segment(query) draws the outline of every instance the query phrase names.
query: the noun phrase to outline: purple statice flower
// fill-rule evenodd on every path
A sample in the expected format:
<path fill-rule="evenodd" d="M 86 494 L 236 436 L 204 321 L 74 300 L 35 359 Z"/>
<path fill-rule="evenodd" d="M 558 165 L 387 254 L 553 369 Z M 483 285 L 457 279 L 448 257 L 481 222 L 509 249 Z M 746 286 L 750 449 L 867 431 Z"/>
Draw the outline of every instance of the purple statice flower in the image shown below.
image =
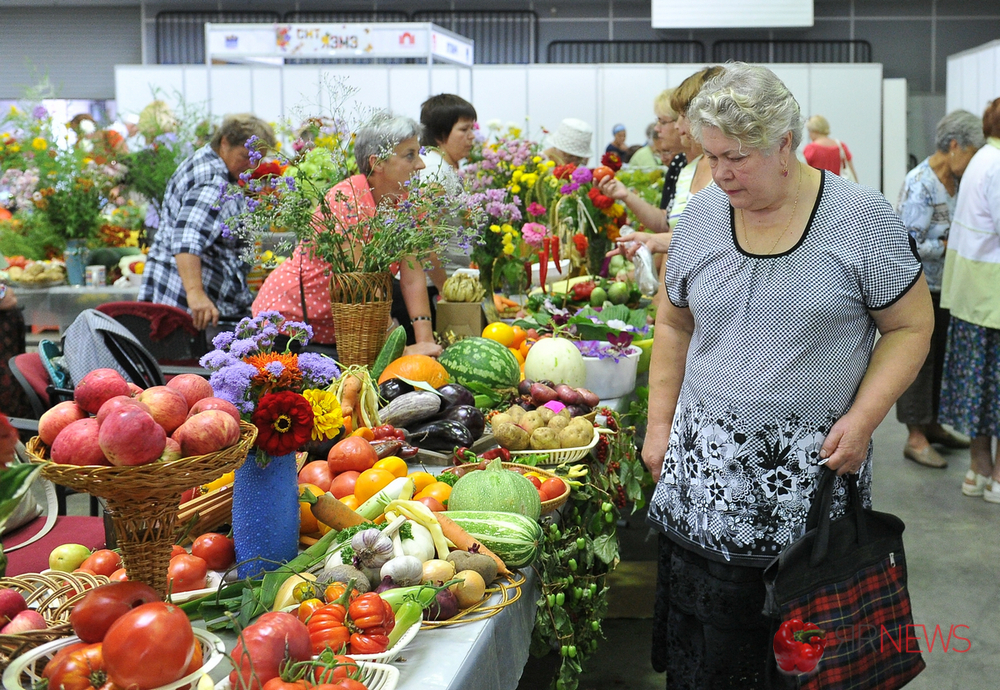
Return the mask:
<path fill-rule="evenodd" d="M 287 190 L 292 192 L 296 191 L 296 187 L 295 180 L 292 176 L 286 176 L 284 179 Z"/>
<path fill-rule="evenodd" d="M 265 365 L 264 369 L 270 374 L 276 378 L 280 377 L 285 370 L 285 365 L 278 361 L 273 361 Z"/>
<path fill-rule="evenodd" d="M 220 225 L 222 237 L 228 239 L 232 237 L 232 230 L 226 222 L 220 221 L 219 225 Z"/>
<path fill-rule="evenodd" d="M 49 113 L 45 107 L 41 105 L 36 105 L 32 111 L 32 117 L 37 120 L 41 120 L 45 119 L 49 117 Z"/>
<path fill-rule="evenodd" d="M 258 343 L 256 339 L 252 338 L 244 338 L 240 339 L 234 340 L 230 346 L 230 353 L 237 358 L 243 358 L 253 353 L 258 350 Z"/>
<path fill-rule="evenodd" d="M 246 170 L 239 174 L 239 178 L 244 184 L 248 183 L 251 179 L 252 175 L 252 171 Z"/>
<path fill-rule="evenodd" d="M 199 364 L 204 368 L 216 371 L 236 363 L 239 361 L 229 353 L 222 350 L 214 350 L 205 355 L 199 360 Z"/>
<path fill-rule="evenodd" d="M 216 397 L 226 400 L 232 403 L 242 412 L 248 413 L 253 411 L 254 407 L 253 403 L 247 400 L 247 394 L 250 388 L 252 378 L 258 374 L 257 368 L 245 362 L 237 362 L 213 373 L 209 380 Z"/>
<path fill-rule="evenodd" d="M 159 216 L 153 203 L 149 203 L 147 206 L 146 216 L 144 222 L 146 227 L 154 230 L 158 228 L 159 222 Z"/>
<path fill-rule="evenodd" d="M 260 202 L 256 199 L 252 198 L 248 198 L 246 204 L 247 202 L 247 208 L 249 212 L 254 212 L 258 207 Z"/>
<path fill-rule="evenodd" d="M 533 202 L 528 206 L 527 211 L 531 216 L 538 216 L 543 215 L 547 213 L 547 209 L 542 205 L 537 202 Z"/>
<path fill-rule="evenodd" d="M 560 193 L 564 195 L 568 195 L 574 192 L 580 188 L 580 184 L 576 182 L 574 182 L 567 184 L 563 185 L 560 189 Z"/>
<path fill-rule="evenodd" d="M 571 177 L 574 182 L 581 184 L 586 184 L 592 181 L 593 177 L 592 171 L 586 167 L 578 167 L 572 173 Z"/>
<path fill-rule="evenodd" d="M 156 136 L 154 140 L 155 142 L 167 145 L 169 147 L 177 143 L 177 135 L 172 132 L 168 132 Z"/>
<path fill-rule="evenodd" d="M 298 356 L 298 366 L 303 375 L 304 380 L 311 386 L 325 386 L 340 377 L 340 370 L 334 360 L 321 354 L 305 352 Z"/>

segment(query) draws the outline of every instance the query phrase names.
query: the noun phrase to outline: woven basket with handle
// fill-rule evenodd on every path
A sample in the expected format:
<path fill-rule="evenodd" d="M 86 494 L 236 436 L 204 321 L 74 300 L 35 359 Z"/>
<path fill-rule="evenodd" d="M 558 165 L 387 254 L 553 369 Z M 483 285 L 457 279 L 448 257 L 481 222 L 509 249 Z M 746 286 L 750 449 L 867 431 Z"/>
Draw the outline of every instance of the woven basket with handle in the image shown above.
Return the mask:
<path fill-rule="evenodd" d="M 133 466 L 79 466 L 53 463 L 47 459 L 49 450 L 38 437 L 31 438 L 26 447 L 33 460 L 43 463 L 42 474 L 47 480 L 106 499 L 106 511 L 111 515 L 129 579 L 145 582 L 162 595 L 166 595 L 168 567 L 171 549 L 176 537 L 175 528 L 180 498 L 184 491 L 208 482 L 242 465 L 257 435 L 257 427 L 241 420 L 241 437 L 235 445 L 214 453 L 172 461 Z"/>
<path fill-rule="evenodd" d="M 334 274 L 331 279 L 331 310 L 336 336 L 336 344 L 339 361 L 345 365 L 369 365 L 375 361 L 385 341 L 392 308 L 392 289 L 391 274 L 387 273 L 346 273 Z"/>

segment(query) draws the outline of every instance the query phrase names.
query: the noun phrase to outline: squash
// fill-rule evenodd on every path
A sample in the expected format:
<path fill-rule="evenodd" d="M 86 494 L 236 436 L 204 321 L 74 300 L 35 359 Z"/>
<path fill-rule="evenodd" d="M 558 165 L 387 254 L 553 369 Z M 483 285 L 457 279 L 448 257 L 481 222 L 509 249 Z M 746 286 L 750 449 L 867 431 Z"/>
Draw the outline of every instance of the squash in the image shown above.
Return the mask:
<path fill-rule="evenodd" d="M 402 327 L 398 326 L 390 332 L 382 349 L 370 369 L 370 373 L 373 378 L 380 381 L 380 377 L 385 368 L 392 362 L 402 356 L 406 343 L 406 332 Z"/>
<path fill-rule="evenodd" d="M 535 381 L 550 381 L 556 384 L 565 384 L 573 388 L 579 388 L 586 384 L 587 374 L 586 367 L 581 353 L 574 343 L 568 339 L 552 337 L 539 340 L 531 347 L 525 360 L 524 373 L 525 378 Z"/>
<path fill-rule="evenodd" d="M 380 384 L 392 378 L 401 378 L 416 381 L 425 382 L 435 388 L 441 387 L 449 382 L 449 376 L 447 371 L 438 361 L 431 357 L 423 355 L 405 355 L 389 363 L 379 376 L 378 383 Z"/>
<path fill-rule="evenodd" d="M 466 511 L 508 512 L 524 515 L 535 521 L 541 514 L 541 501 L 537 490 L 529 480 L 519 473 L 505 469 L 500 459 L 490 461 L 485 470 L 468 472 L 459 479 L 452 488 L 448 504 L 449 510 Z"/>
<path fill-rule="evenodd" d="M 480 511 L 456 511 L 450 510 L 445 514 L 473 538 L 498 556 L 508 568 L 516 568 L 530 565 L 536 558 L 540 550 L 542 541 L 542 529 L 538 522 L 527 517 L 512 513 L 500 513 Z M 481 474 L 484 472 L 474 472 L 470 474 Z"/>

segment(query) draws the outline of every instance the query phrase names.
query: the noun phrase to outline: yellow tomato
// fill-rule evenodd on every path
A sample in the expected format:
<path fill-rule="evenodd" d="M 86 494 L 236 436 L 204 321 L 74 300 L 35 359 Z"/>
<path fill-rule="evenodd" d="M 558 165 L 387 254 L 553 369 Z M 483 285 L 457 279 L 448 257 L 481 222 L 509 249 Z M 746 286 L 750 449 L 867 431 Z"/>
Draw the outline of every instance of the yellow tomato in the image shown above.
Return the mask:
<path fill-rule="evenodd" d="M 519 366 L 523 368 L 525 361 L 524 357 L 521 353 L 520 350 L 514 347 L 510 347 L 509 350 L 514 354 L 515 358 L 518 362 Z"/>
<path fill-rule="evenodd" d="M 436 481 L 414 496 L 414 500 L 419 500 L 426 497 L 433 497 L 441 503 L 446 505 L 452 490 L 451 486 L 443 482 Z"/>
<path fill-rule="evenodd" d="M 384 469 L 377 469 L 374 468 L 363 471 L 357 479 L 355 486 L 355 498 L 362 504 L 384 488 L 396 478 L 392 473 Z"/>
<path fill-rule="evenodd" d="M 317 520 L 313 515 L 311 511 L 311 505 L 305 501 L 300 501 L 300 526 L 299 530 L 300 534 L 311 534 L 319 531 L 319 524 Z M 299 484 L 299 495 L 301 496 L 307 488 L 316 497 L 323 495 L 325 492 L 319 487 L 313 484 L 305 483 Z"/>
<path fill-rule="evenodd" d="M 394 477 L 398 478 L 407 477 L 408 467 L 405 461 L 398 457 L 394 456 L 389 456 L 378 461 L 373 465 L 373 469 L 382 469 L 391 473 Z"/>
<path fill-rule="evenodd" d="M 511 343 L 510 347 L 517 348 L 523 343 L 527 336 L 527 331 L 519 326 L 514 325 L 512 329 L 514 336 L 513 342 Z"/>
<path fill-rule="evenodd" d="M 356 497 L 352 494 L 343 497 L 339 500 L 354 511 L 360 506 L 360 503 Z"/>
<path fill-rule="evenodd" d="M 408 475 L 414 482 L 414 494 L 417 494 L 431 484 L 435 483 L 437 480 L 435 476 L 425 471 L 414 471 Z"/>
<path fill-rule="evenodd" d="M 367 427 L 360 427 L 354 431 L 349 435 L 354 436 L 358 436 L 363 438 L 368 441 L 374 441 L 374 436 L 373 431 Z"/>
<path fill-rule="evenodd" d="M 482 337 L 498 342 L 506 347 L 510 347 L 514 343 L 515 335 L 513 328 L 508 324 L 501 322 L 490 323 L 483 331 Z"/>

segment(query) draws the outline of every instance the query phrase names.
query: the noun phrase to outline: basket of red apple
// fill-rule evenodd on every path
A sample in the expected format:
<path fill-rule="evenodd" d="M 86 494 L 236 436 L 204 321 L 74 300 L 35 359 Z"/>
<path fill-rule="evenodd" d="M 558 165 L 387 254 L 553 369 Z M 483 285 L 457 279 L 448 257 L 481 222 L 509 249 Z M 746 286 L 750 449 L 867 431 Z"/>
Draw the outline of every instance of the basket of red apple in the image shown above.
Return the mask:
<path fill-rule="evenodd" d="M 142 390 L 111 369 L 97 369 L 83 378 L 74 390 L 74 401 L 59 403 L 39 419 L 39 435 L 28 442 L 27 451 L 43 466 L 42 475 L 51 481 L 105 499 L 105 510 L 111 516 L 129 580 L 146 582 L 163 596 L 167 587 L 167 571 L 175 536 L 177 507 L 183 493 L 191 487 L 201 485 L 241 466 L 257 435 L 257 427 L 242 420 L 233 403 L 214 397 L 211 385 L 200 376 L 185 373 L 170 380 L 167 385 Z"/>
<path fill-rule="evenodd" d="M 6 668 L 13 659 L 39 646 L 71 635 L 70 610 L 90 590 L 108 583 L 108 577 L 86 573 L 65 573 L 57 571 L 50 571 L 44 574 L 26 574 L 16 577 L 0 578 L 0 670 Z"/>

